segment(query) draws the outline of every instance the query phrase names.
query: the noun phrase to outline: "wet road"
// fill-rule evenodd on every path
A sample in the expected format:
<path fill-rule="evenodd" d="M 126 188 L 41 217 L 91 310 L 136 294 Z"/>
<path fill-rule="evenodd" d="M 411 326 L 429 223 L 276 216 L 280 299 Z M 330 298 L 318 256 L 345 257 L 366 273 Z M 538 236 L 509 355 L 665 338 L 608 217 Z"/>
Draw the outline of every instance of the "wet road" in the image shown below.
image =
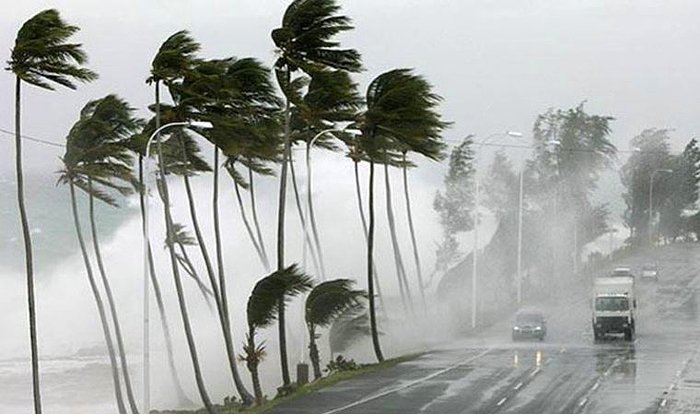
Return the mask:
<path fill-rule="evenodd" d="M 320 392 L 289 403 L 272 411 L 279 414 L 296 413 L 578 413 L 700 413 L 700 355 L 696 355 L 700 341 L 700 325 L 696 317 L 695 292 L 700 286 L 700 253 L 697 248 L 674 247 L 659 253 L 657 259 L 661 272 L 661 281 L 641 284 L 636 341 L 628 343 L 616 338 L 596 345 L 591 338 L 589 299 L 582 293 L 570 299 L 566 306 L 543 308 L 548 317 L 548 338 L 543 342 L 511 342 L 509 322 L 505 321 L 490 328 L 478 336 L 457 342 L 385 371 L 342 382 Z M 625 262 L 633 266 L 641 264 L 644 258 Z"/>

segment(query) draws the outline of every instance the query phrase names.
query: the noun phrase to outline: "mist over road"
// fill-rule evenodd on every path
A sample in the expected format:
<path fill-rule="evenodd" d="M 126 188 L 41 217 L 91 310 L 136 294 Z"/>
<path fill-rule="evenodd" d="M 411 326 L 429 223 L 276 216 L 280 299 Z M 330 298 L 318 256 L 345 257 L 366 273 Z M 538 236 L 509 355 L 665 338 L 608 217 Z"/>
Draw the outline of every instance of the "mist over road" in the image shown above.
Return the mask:
<path fill-rule="evenodd" d="M 279 414 L 298 413 L 649 413 L 696 413 L 700 407 L 700 357 L 698 353 L 700 326 L 697 322 L 696 294 L 700 281 L 700 250 L 696 246 L 681 245 L 662 248 L 653 253 L 660 269 L 659 282 L 640 282 L 639 317 L 636 340 L 631 344 L 615 338 L 594 344 L 591 328 L 589 292 L 585 289 L 574 292 L 552 292 L 553 296 L 561 295 L 560 299 L 541 306 L 548 320 L 548 335 L 545 341 L 513 342 L 510 335 L 510 320 L 503 320 L 477 335 L 453 342 L 393 368 L 346 381 L 279 407 L 271 412 Z M 654 259 L 648 252 L 631 258 L 624 263 L 635 267 Z"/>

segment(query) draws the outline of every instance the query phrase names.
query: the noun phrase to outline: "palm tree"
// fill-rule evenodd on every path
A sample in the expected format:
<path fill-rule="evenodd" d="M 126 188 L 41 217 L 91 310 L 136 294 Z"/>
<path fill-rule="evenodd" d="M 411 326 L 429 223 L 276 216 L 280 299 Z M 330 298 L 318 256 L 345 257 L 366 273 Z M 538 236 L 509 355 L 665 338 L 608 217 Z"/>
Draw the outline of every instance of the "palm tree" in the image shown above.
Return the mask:
<path fill-rule="evenodd" d="M 397 148 L 410 147 L 421 147 L 417 144 L 425 141 L 426 137 L 438 137 L 446 125 L 435 110 L 440 98 L 431 91 L 431 86 L 423 77 L 416 75 L 409 69 L 396 69 L 381 74 L 369 84 L 366 95 L 366 110 L 358 115 L 356 126 L 363 132 L 359 142 L 363 157 L 369 160 L 369 224 L 367 246 L 367 277 L 371 334 L 375 355 L 379 361 L 384 360 L 379 340 L 374 302 L 373 265 L 374 231 L 375 224 L 374 209 L 374 166 L 378 160 L 384 163 L 397 162 L 398 155 Z"/>
<path fill-rule="evenodd" d="M 33 255 L 30 231 L 25 205 L 22 160 L 21 123 L 21 83 L 24 82 L 44 89 L 53 90 L 56 84 L 72 89 L 76 88 L 75 81 L 89 82 L 97 78 L 97 74 L 81 66 L 86 62 L 87 57 L 80 44 L 66 43 L 68 39 L 80 29 L 76 26 L 68 25 L 55 9 L 48 9 L 37 14 L 24 23 L 18 32 L 7 68 L 15 75 L 15 156 L 18 206 L 24 243 L 28 301 L 29 326 L 34 412 L 38 414 L 42 413 L 40 390 L 34 283 Z"/>
<path fill-rule="evenodd" d="M 275 64 L 275 70 L 279 86 L 285 96 L 284 123 L 284 145 L 280 179 L 280 186 L 278 208 L 277 247 L 277 269 L 281 270 L 285 268 L 284 251 L 284 237 L 287 173 L 288 164 L 291 158 L 291 107 L 299 101 L 299 79 L 292 80 L 293 75 L 300 70 L 307 73 L 315 70 L 334 69 L 356 72 L 361 69 L 360 56 L 355 49 L 342 49 L 334 38 L 337 34 L 353 29 L 349 17 L 337 14 L 340 8 L 335 0 L 293 0 L 286 10 L 280 27 L 272 31 L 271 35 L 279 56 Z M 287 357 L 284 306 L 278 306 L 280 354 L 283 383 L 286 387 L 291 383 Z"/>
<path fill-rule="evenodd" d="M 268 154 L 277 155 L 276 116 L 279 105 L 268 70 L 257 59 L 247 58 L 242 59 L 229 58 L 200 62 L 183 78 L 182 83 L 171 85 L 171 92 L 180 112 L 187 116 L 194 116 L 212 121 L 215 128 L 201 133 L 214 144 L 214 185 L 213 198 L 215 243 L 217 263 L 218 286 L 201 231 L 199 227 L 188 175 L 204 168 L 197 168 L 197 164 L 190 164 L 190 160 L 198 151 L 196 145 L 182 146 L 182 166 L 192 166 L 183 174 L 194 231 L 218 302 L 220 317 L 230 363 L 235 382 L 245 402 L 253 399 L 243 387 L 237 372 L 234 347 L 230 326 L 230 319 L 220 231 L 218 204 L 219 149 L 229 158 L 229 163 L 242 155 L 267 159 Z M 263 153 L 251 151 L 251 147 L 258 149 L 263 146 Z"/>
<path fill-rule="evenodd" d="M 316 341 L 320 336 L 317 332 L 317 328 L 324 328 L 329 326 L 341 316 L 348 316 L 349 312 L 360 313 L 364 308 L 360 299 L 366 297 L 366 293 L 361 290 L 353 290 L 354 281 L 347 279 L 337 279 L 321 283 L 313 288 L 305 300 L 305 318 L 310 340 L 309 345 L 310 359 L 313 366 L 315 380 L 321 379 L 320 355 Z"/>
<path fill-rule="evenodd" d="M 106 191 L 114 190 L 123 195 L 131 194 L 132 184 L 136 181 L 131 172 L 132 158 L 126 142 L 140 125 L 140 120 L 133 117 L 134 110 L 124 101 L 114 95 L 109 95 L 101 99 L 88 103 L 82 111 L 80 125 L 69 140 L 73 140 L 72 147 L 74 160 L 82 169 L 83 178 L 88 182 L 86 187 L 78 180 L 78 187 L 86 192 L 89 198 L 89 215 L 94 252 L 109 308 L 115 335 L 127 397 L 132 412 L 136 414 L 138 410 L 132 388 L 117 309 L 101 254 L 94 211 L 94 202 L 95 198 L 117 208 L 116 200 Z"/>
<path fill-rule="evenodd" d="M 265 354 L 265 345 L 256 343 L 255 336 L 259 330 L 268 327 L 274 323 L 278 314 L 280 306 L 286 306 L 286 299 L 302 294 L 312 288 L 312 278 L 300 271 L 298 265 L 294 264 L 280 271 L 276 271 L 257 282 L 248 300 L 247 311 L 248 331 L 244 345 L 244 353 L 241 357 L 246 363 L 251 375 L 256 401 L 259 406 L 263 400 L 263 395 L 258 372 L 258 367 Z"/>
<path fill-rule="evenodd" d="M 189 35 L 186 31 L 180 31 L 169 37 L 163 44 L 156 55 L 152 64 L 151 75 L 147 82 L 153 83 L 155 91 L 156 128 L 160 128 L 160 81 L 169 84 L 183 77 L 185 72 L 191 69 L 194 64 L 194 54 L 199 50 L 199 46 Z M 203 379 L 198 356 L 181 281 L 177 256 L 173 243 L 167 243 L 173 276 L 177 294 L 179 307 L 183 323 L 198 390 L 206 409 L 209 414 L 215 414 L 214 408 L 208 395 Z M 163 155 L 163 146 L 160 141 L 156 144 L 159 163 L 159 179 L 164 208 L 165 227 L 168 241 L 172 238 L 174 228 L 170 207 L 170 201 Z"/>
<path fill-rule="evenodd" d="M 121 133 L 125 134 L 137 127 L 138 122 L 130 117 L 130 108 L 122 101 L 111 95 L 103 99 L 89 102 L 81 112 L 80 120 L 72 127 L 67 139 L 67 149 L 63 159 L 64 166 L 58 181 L 69 185 L 75 226 L 93 296 L 96 302 L 109 354 L 118 408 L 120 413 L 126 413 L 123 400 L 117 359 L 103 301 L 96 282 L 83 237 L 77 210 L 75 187 L 82 189 L 87 193 L 90 199 L 90 216 L 93 232 L 93 239 L 97 244 L 94 222 L 93 196 L 112 204 L 116 203 L 109 191 L 115 191 L 125 194 L 130 190 L 114 180 L 115 175 L 129 179 L 129 157 L 124 154 L 124 149 L 114 140 L 115 136 L 109 136 L 112 130 L 118 131 L 116 138 Z M 126 380 L 128 372 L 119 332 L 117 339 L 127 393 L 131 392 L 130 383 Z M 119 327 L 115 306 L 110 302 L 110 310 L 116 333 Z M 109 297 L 110 293 L 108 282 L 103 274 L 103 283 Z M 137 412 L 131 395 L 129 403 L 133 412 Z M 93 186 L 93 180 L 100 184 L 104 189 Z M 116 125 L 115 119 L 125 125 Z M 98 261 L 102 270 L 100 255 Z"/>

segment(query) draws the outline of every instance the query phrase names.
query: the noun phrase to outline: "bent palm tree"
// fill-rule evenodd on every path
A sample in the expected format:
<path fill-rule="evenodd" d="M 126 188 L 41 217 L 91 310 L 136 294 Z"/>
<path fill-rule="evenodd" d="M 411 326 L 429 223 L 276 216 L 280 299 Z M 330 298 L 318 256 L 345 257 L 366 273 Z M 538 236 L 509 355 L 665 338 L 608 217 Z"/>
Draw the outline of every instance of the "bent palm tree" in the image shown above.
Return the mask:
<path fill-rule="evenodd" d="M 336 13 L 341 9 L 335 0 L 294 0 L 287 8 L 283 17 L 281 27 L 273 30 L 271 36 L 279 55 L 275 65 L 275 71 L 279 85 L 285 97 L 284 122 L 284 146 L 280 177 L 280 186 L 278 206 L 277 237 L 277 269 L 281 271 L 285 267 L 284 252 L 284 237 L 286 194 L 288 167 L 291 157 L 291 107 L 299 101 L 298 82 L 292 79 L 294 73 L 301 71 L 308 73 L 314 70 L 336 69 L 354 72 L 361 70 L 360 55 L 355 49 L 341 49 L 334 37 L 338 34 L 352 29 L 350 18 Z M 290 385 L 290 380 L 286 346 L 286 336 L 283 306 L 279 306 L 279 324 L 280 358 L 283 381 L 284 386 Z"/>
<path fill-rule="evenodd" d="M 321 336 L 317 332 L 317 328 L 324 328 L 329 326 L 338 318 L 343 315 L 348 316 L 349 312 L 360 313 L 364 307 L 360 299 L 366 297 L 366 292 L 352 289 L 354 281 L 347 279 L 337 279 L 318 284 L 307 296 L 305 304 L 305 319 L 310 339 L 309 346 L 309 353 L 314 372 L 314 376 L 316 380 L 321 378 L 320 356 L 316 340 Z"/>
<path fill-rule="evenodd" d="M 358 115 L 357 127 L 363 132 L 359 140 L 363 158 L 368 159 L 370 165 L 369 184 L 369 224 L 367 246 L 367 277 L 369 300 L 370 326 L 374 352 L 379 361 L 383 360 L 378 333 L 374 302 L 373 269 L 374 225 L 374 165 L 376 161 L 396 163 L 399 156 L 397 149 L 414 146 L 418 148 L 420 142 L 425 142 L 426 137 L 438 137 L 446 125 L 434 109 L 441 98 L 431 92 L 431 85 L 422 77 L 414 74 L 409 69 L 396 69 L 381 74 L 369 84 L 366 96 L 366 109 Z"/>
<path fill-rule="evenodd" d="M 163 43 L 152 64 L 151 75 L 147 82 L 154 83 L 156 107 L 156 128 L 160 127 L 160 82 L 170 83 L 182 78 L 185 72 L 191 69 L 194 62 L 194 54 L 199 50 L 199 46 L 189 35 L 186 31 L 180 31 L 171 36 Z M 197 351 L 192 330 L 181 280 L 177 256 L 173 243 L 167 243 L 173 277 L 177 294 L 179 307 L 184 328 L 199 394 L 208 413 L 215 414 L 214 408 L 208 395 L 203 379 Z M 174 226 L 170 208 L 170 201 L 163 155 L 163 146 L 158 140 L 157 147 L 157 153 L 159 160 L 159 179 L 164 208 L 164 213 L 166 233 L 168 240 L 173 234 Z"/>
<path fill-rule="evenodd" d="M 275 272 L 257 282 L 248 300 L 247 311 L 248 331 L 244 345 L 244 354 L 240 358 L 245 361 L 250 372 L 256 399 L 256 404 L 261 405 L 263 397 L 258 371 L 258 367 L 265 354 L 265 345 L 256 343 L 255 336 L 259 330 L 268 327 L 274 323 L 279 313 L 279 306 L 286 306 L 286 299 L 303 293 L 312 288 L 312 279 L 299 270 L 296 264 Z"/>
<path fill-rule="evenodd" d="M 48 9 L 37 14 L 24 23 L 18 32 L 7 68 L 15 75 L 15 161 L 17 188 L 17 198 L 24 243 L 28 301 L 29 328 L 34 412 L 40 414 L 42 410 L 40 390 L 34 283 L 33 255 L 29 224 L 25 206 L 22 158 L 21 125 L 21 83 L 24 82 L 44 89 L 53 90 L 56 84 L 72 89 L 76 88 L 75 81 L 88 82 L 97 78 L 96 74 L 88 69 L 81 67 L 86 61 L 87 57 L 80 44 L 67 43 L 68 39 L 80 29 L 75 26 L 69 25 L 61 19 L 58 10 Z"/>

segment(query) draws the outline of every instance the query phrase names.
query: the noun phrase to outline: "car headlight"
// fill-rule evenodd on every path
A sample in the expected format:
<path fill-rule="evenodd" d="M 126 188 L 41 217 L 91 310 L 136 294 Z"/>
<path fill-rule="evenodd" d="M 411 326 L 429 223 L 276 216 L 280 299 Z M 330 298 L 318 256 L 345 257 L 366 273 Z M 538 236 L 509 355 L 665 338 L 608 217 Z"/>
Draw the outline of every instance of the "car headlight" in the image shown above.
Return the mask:
<path fill-rule="evenodd" d="M 542 327 L 538 326 L 534 329 L 537 330 L 542 330 Z"/>
<path fill-rule="evenodd" d="M 520 331 L 520 327 L 516 326 L 514 326 L 513 329 L 514 330 L 518 331 L 519 329 Z"/>

